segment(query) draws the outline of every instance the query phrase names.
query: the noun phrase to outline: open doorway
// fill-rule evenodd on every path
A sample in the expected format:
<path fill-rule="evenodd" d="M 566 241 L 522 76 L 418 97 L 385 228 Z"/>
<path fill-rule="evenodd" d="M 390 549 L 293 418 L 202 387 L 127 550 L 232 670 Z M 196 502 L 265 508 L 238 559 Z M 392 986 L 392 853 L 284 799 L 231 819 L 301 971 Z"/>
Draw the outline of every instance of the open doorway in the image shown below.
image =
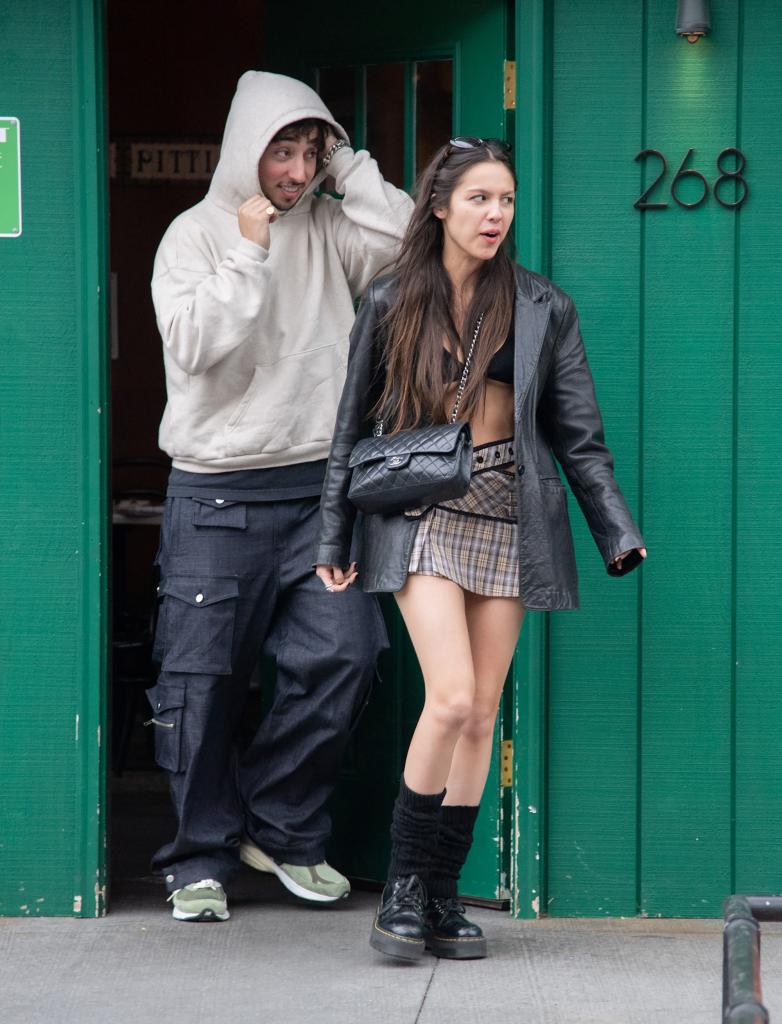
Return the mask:
<path fill-rule="evenodd" d="M 349 2 L 337 24 L 327 21 L 314 3 L 297 10 L 299 23 L 318 27 L 303 36 L 292 31 L 277 0 L 241 0 L 223 21 L 206 0 L 195 0 L 183 20 L 179 4 L 108 0 L 109 135 L 112 146 L 110 203 L 112 292 L 113 588 L 114 638 L 112 814 L 110 838 L 112 896 L 115 900 L 151 883 L 149 855 L 172 835 L 173 823 L 164 773 L 155 766 L 144 689 L 153 682 L 150 624 L 156 610 L 154 564 L 169 464 L 157 445 L 157 430 L 166 400 L 161 349 L 150 293 L 153 259 L 161 237 L 175 216 L 204 197 L 218 154 L 220 138 L 237 79 L 247 68 L 264 68 L 303 77 L 316 87 L 358 147 L 368 147 L 388 180 L 407 189 L 435 149 L 453 133 L 503 135 L 503 67 L 508 35 L 506 0 L 481 0 L 481 17 L 454 14 L 443 0 L 394 23 L 394 39 L 386 22 L 359 0 Z M 386 868 L 389 817 L 409 733 L 417 718 L 421 697 L 417 665 L 400 623 L 388 608 L 393 646 L 381 664 L 382 686 L 377 687 L 345 758 L 342 780 L 333 801 L 334 859 L 352 877 L 382 879 Z M 502 903 L 507 895 L 508 847 L 500 838 L 507 825 L 498 759 L 490 778 L 489 809 L 479 830 L 486 832 L 465 873 L 471 895 Z M 264 687 L 274 679 L 263 665 L 246 716 L 248 734 L 258 723 Z"/>
<path fill-rule="evenodd" d="M 157 431 L 166 401 L 161 346 L 149 290 L 154 256 L 161 237 L 175 216 L 201 199 L 209 185 L 230 100 L 242 71 L 263 65 L 263 0 L 242 0 L 231 5 L 231 18 L 216 17 L 213 3 L 197 0 L 187 6 L 156 0 L 108 0 L 108 91 L 110 155 L 112 492 L 112 668 L 110 872 L 112 900 L 122 899 L 141 884 L 149 885 L 149 856 L 170 835 L 173 825 L 165 775 L 155 764 L 150 731 L 142 726 L 149 717 L 144 689 L 152 684 L 151 636 L 155 613 L 155 560 L 170 460 L 157 446 Z"/>

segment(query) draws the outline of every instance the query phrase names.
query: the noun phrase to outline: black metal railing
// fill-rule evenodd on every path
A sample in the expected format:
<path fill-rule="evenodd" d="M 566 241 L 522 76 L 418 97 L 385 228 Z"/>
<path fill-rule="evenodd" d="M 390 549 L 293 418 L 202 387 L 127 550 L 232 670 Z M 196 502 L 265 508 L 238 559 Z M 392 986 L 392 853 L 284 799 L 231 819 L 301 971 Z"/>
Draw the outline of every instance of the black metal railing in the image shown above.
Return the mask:
<path fill-rule="evenodd" d="M 752 896 L 732 895 L 725 900 L 724 908 L 723 959 L 723 1024 L 769 1024 L 769 1013 L 763 1004 L 760 971 L 760 929 L 758 920 L 782 921 L 782 896 Z"/>

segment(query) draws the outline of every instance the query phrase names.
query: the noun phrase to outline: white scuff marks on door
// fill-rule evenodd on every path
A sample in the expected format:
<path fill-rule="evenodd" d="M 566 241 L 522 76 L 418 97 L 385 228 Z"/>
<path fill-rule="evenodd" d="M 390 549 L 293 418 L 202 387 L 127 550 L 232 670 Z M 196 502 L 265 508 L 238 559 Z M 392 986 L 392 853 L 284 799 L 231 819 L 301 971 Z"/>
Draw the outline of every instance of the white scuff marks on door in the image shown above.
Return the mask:
<path fill-rule="evenodd" d="M 532 901 L 531 908 L 536 917 L 540 917 L 540 905 L 539 898 L 537 895 Z"/>
<path fill-rule="evenodd" d="M 96 731 L 97 735 L 97 743 L 98 749 L 100 749 L 102 740 L 102 736 L 101 725 L 99 724 Z"/>
<path fill-rule="evenodd" d="M 105 884 L 101 884 L 99 872 L 97 872 L 98 876 L 95 885 L 94 893 L 95 897 L 95 917 L 100 917 L 104 915 L 105 911 L 105 905 L 106 889 Z"/>
<path fill-rule="evenodd" d="M 528 808 L 529 813 L 533 814 L 537 814 L 537 808 L 533 805 L 529 805 Z"/>
<path fill-rule="evenodd" d="M 79 741 L 79 733 L 80 719 L 80 715 L 77 713 L 75 717 L 75 742 L 78 743 Z"/>
<path fill-rule="evenodd" d="M 514 794 L 513 837 L 511 849 L 511 881 L 510 890 L 513 912 L 515 914 L 520 906 L 521 896 L 519 878 L 520 873 L 516 866 L 521 844 L 520 831 L 520 802 L 518 790 Z"/>
<path fill-rule="evenodd" d="M 73 899 L 73 914 L 80 914 L 82 911 L 82 895 L 75 895 Z"/>

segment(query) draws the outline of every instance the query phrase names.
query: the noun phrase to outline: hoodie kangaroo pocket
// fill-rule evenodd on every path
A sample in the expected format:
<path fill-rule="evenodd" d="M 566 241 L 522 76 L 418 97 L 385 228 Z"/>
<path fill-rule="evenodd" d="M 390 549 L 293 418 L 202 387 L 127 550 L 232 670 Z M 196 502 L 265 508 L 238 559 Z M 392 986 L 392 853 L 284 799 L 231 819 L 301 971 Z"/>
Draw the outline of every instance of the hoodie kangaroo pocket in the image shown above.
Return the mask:
<path fill-rule="evenodd" d="M 256 365 L 251 383 L 225 426 L 225 457 L 259 453 L 274 454 L 317 442 L 330 442 L 338 404 L 345 378 L 345 369 L 340 359 L 340 345 L 330 344 L 319 348 L 287 356 L 272 364 Z"/>

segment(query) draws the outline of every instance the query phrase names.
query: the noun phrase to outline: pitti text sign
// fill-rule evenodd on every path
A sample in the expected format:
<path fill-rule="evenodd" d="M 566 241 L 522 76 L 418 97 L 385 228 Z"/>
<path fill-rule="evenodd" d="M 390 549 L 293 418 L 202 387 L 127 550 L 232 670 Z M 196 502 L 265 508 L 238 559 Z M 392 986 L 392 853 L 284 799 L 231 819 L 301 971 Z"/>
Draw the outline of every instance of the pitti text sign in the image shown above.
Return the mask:
<path fill-rule="evenodd" d="M 112 179 L 120 181 L 149 182 L 208 182 L 211 178 L 218 161 L 220 148 L 219 144 L 212 142 L 191 142 L 132 141 L 112 143 L 110 162 Z"/>

